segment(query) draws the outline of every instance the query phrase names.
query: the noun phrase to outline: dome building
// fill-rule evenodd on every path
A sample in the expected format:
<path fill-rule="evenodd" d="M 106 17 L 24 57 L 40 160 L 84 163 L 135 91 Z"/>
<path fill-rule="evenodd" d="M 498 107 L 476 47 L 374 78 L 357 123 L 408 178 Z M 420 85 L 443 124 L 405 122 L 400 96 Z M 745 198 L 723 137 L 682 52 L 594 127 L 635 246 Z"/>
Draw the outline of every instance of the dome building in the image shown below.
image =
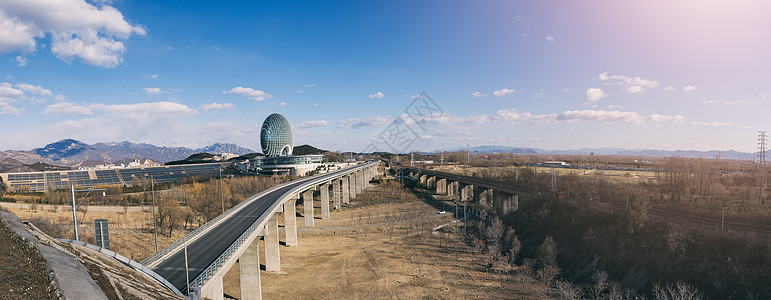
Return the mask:
<path fill-rule="evenodd" d="M 321 166 L 323 155 L 305 155 L 293 156 L 293 138 L 292 129 L 287 119 L 282 114 L 274 113 L 268 116 L 263 122 L 260 133 L 260 143 L 264 156 L 250 159 L 247 167 L 250 171 L 262 174 L 288 174 L 294 176 L 303 175 L 315 170 Z"/>
<path fill-rule="evenodd" d="M 286 118 L 280 114 L 275 113 L 268 116 L 262 124 L 260 136 L 261 142 L 261 147 L 263 152 L 266 157 L 291 156 L 293 148 L 293 138 L 291 126 Z"/>

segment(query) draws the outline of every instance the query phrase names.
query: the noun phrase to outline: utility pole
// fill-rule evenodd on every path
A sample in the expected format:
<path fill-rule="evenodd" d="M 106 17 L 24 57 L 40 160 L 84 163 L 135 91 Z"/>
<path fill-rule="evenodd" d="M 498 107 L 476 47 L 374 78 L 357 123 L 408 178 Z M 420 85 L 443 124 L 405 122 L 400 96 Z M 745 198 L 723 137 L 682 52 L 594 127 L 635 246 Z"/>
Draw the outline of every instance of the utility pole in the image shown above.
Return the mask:
<path fill-rule="evenodd" d="M 442 152 L 441 155 L 440 163 L 440 167 L 443 167 L 444 157 L 444 152 Z"/>
<path fill-rule="evenodd" d="M 222 167 L 220 167 L 219 170 L 219 180 L 220 186 L 219 184 L 220 195 L 222 207 L 222 213 L 226 212 L 225 211 L 224 202 L 223 192 L 222 179 Z"/>
<path fill-rule="evenodd" d="M 557 191 L 557 187 L 556 174 L 554 169 L 552 166 L 551 171 L 551 177 L 550 188 L 552 192 L 552 193 L 556 195 Z"/>
<path fill-rule="evenodd" d="M 152 196 L 153 214 L 154 234 L 155 238 L 155 251 L 157 254 L 158 250 L 157 229 L 156 220 L 155 198 L 154 191 L 154 179 L 155 178 L 151 177 L 151 194 Z"/>
<path fill-rule="evenodd" d="M 467 144 L 467 165 L 471 164 L 470 163 L 470 150 L 468 142 Z"/>
<path fill-rule="evenodd" d="M 79 242 L 79 236 L 77 220 L 76 213 L 77 210 L 85 200 L 92 191 L 102 191 L 103 196 L 107 195 L 106 194 L 106 189 L 95 189 L 79 190 L 75 190 L 73 185 L 71 185 L 72 205 L 73 221 L 75 240 Z M 75 192 L 87 192 L 82 199 L 79 204 L 75 205 Z"/>

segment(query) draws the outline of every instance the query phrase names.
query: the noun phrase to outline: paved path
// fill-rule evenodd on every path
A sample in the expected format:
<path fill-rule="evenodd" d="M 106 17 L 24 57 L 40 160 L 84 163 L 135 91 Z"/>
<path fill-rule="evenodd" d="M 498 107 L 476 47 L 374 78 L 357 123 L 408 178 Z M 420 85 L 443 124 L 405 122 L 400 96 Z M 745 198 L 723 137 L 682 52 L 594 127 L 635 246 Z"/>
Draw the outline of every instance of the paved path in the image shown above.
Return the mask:
<path fill-rule="evenodd" d="M 30 232 L 26 225 L 21 222 L 17 216 L 8 212 L 2 211 L 0 214 L 7 224 L 12 229 L 20 236 L 25 237 L 28 241 L 32 241 L 51 267 L 65 299 L 79 300 L 104 299 L 108 299 L 107 297 L 92 279 L 82 264 L 76 259 L 61 251 L 42 242 Z"/>

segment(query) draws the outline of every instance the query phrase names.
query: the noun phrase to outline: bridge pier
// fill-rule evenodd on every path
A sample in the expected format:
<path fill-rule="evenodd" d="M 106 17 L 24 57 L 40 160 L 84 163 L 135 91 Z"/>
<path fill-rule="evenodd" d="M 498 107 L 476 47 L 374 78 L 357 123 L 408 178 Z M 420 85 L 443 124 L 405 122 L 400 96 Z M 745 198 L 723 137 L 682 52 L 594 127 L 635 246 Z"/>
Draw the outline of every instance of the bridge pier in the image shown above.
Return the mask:
<path fill-rule="evenodd" d="M 367 182 L 366 178 L 366 174 L 364 170 L 358 172 L 359 174 L 360 181 L 359 188 L 359 193 L 361 193 L 366 187 L 366 182 Z"/>
<path fill-rule="evenodd" d="M 291 247 L 298 245 L 297 233 L 296 206 L 296 200 L 298 196 L 296 194 L 293 198 L 283 203 L 284 216 L 285 238 L 286 245 Z"/>
<path fill-rule="evenodd" d="M 474 198 L 474 185 L 468 184 L 462 184 L 460 190 L 460 194 L 461 198 L 460 200 L 465 202 L 468 201 L 473 202 Z"/>
<path fill-rule="evenodd" d="M 430 189 L 435 189 L 436 187 L 436 177 L 434 176 L 430 176 L 427 181 L 427 188 Z"/>
<path fill-rule="evenodd" d="M 223 275 L 216 275 L 211 277 L 207 283 L 201 291 L 201 296 L 207 299 L 218 300 L 223 300 L 224 298 L 223 279 Z"/>
<path fill-rule="evenodd" d="M 249 300 L 257 300 L 261 299 L 260 261 L 259 248 L 259 240 L 255 239 L 246 249 L 239 259 L 239 270 L 241 295 L 240 299 Z"/>
<path fill-rule="evenodd" d="M 442 195 L 446 194 L 447 192 L 447 180 L 443 178 L 441 179 L 439 179 L 436 183 L 436 193 Z"/>
<path fill-rule="evenodd" d="M 341 181 L 342 183 L 342 202 L 346 204 L 350 204 L 350 194 L 349 190 L 350 186 L 349 181 L 349 176 L 344 176 Z"/>
<path fill-rule="evenodd" d="M 341 180 L 337 179 L 333 181 L 332 187 L 333 193 L 332 193 L 334 209 L 337 210 L 341 209 L 340 208 L 341 202 L 341 190 L 340 192 L 341 186 Z"/>
<path fill-rule="evenodd" d="M 314 190 L 310 189 L 305 191 L 302 196 L 303 197 L 304 215 L 303 213 L 304 219 L 304 223 L 306 227 L 314 227 L 314 220 L 313 197 Z"/>
<path fill-rule="evenodd" d="M 277 215 L 273 214 L 268 220 L 264 230 L 265 251 L 265 259 L 266 271 L 276 272 L 280 271 L 280 256 L 279 249 L 278 226 L 278 222 Z"/>
<path fill-rule="evenodd" d="M 350 198 L 355 198 L 357 194 L 356 181 L 356 175 L 355 173 L 351 173 L 348 177 L 349 185 Z"/>
<path fill-rule="evenodd" d="M 457 190 L 458 182 L 456 181 L 449 181 L 448 185 L 447 186 L 447 195 L 450 196 L 454 196 L 457 194 Z"/>
<path fill-rule="evenodd" d="M 420 175 L 419 180 L 420 185 L 427 187 L 427 182 L 428 176 L 426 175 Z"/>
<path fill-rule="evenodd" d="M 321 213 L 321 219 L 330 219 L 329 197 L 329 184 L 322 184 L 320 188 Z"/>
<path fill-rule="evenodd" d="M 519 202 L 518 195 L 514 194 L 510 194 L 505 192 L 499 191 L 494 191 L 496 202 L 502 215 L 506 215 L 513 212 L 517 210 Z"/>

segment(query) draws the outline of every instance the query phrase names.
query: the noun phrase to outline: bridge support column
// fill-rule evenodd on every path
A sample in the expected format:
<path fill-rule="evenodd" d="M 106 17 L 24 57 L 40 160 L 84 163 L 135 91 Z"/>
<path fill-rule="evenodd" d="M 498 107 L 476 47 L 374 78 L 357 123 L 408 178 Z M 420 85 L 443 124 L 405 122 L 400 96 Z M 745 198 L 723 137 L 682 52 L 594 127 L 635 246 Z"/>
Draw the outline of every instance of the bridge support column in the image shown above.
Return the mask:
<path fill-rule="evenodd" d="M 264 230 L 265 254 L 265 259 L 266 271 L 276 272 L 280 271 L 280 256 L 279 249 L 278 226 L 278 218 L 276 214 L 273 214 L 269 219 L 266 225 Z"/>
<path fill-rule="evenodd" d="M 303 193 L 304 219 L 304 223 L 306 227 L 314 227 L 314 219 L 313 198 L 313 194 L 315 190 L 311 189 Z"/>
<path fill-rule="evenodd" d="M 448 185 L 447 186 L 447 195 L 450 196 L 455 196 L 457 193 L 457 186 L 458 182 L 456 181 L 449 181 Z"/>
<path fill-rule="evenodd" d="M 255 239 L 247 248 L 238 260 L 239 261 L 240 283 L 241 295 L 240 299 L 251 300 L 257 300 L 261 299 L 260 259 L 259 250 L 259 239 Z"/>
<path fill-rule="evenodd" d="M 350 204 L 350 199 L 349 186 L 350 188 L 349 180 L 349 176 L 344 176 L 341 181 L 342 183 L 342 202 L 346 204 Z"/>
<path fill-rule="evenodd" d="M 436 177 L 434 176 L 432 176 L 428 178 L 427 183 L 427 188 L 430 189 L 435 189 L 436 187 Z"/>
<path fill-rule="evenodd" d="M 216 276 L 211 277 L 201 291 L 201 297 L 206 299 L 219 300 L 224 299 L 223 279 L 222 275 L 218 276 L 214 275 Z"/>
<path fill-rule="evenodd" d="M 461 189 L 461 201 L 473 201 L 474 199 L 474 185 L 464 185 Z"/>
<path fill-rule="evenodd" d="M 286 245 L 291 247 L 298 245 L 297 233 L 296 214 L 296 202 L 297 194 L 292 199 L 288 200 L 283 204 L 284 216 L 285 238 Z"/>
<path fill-rule="evenodd" d="M 356 186 L 355 173 L 351 173 L 348 177 L 348 181 L 349 187 L 348 189 L 350 193 L 350 198 L 355 198 L 356 196 Z"/>
<path fill-rule="evenodd" d="M 446 179 L 439 179 L 436 183 L 436 192 L 437 194 L 441 194 L 443 195 L 447 193 L 447 186 Z"/>
<path fill-rule="evenodd" d="M 419 180 L 419 182 L 422 186 L 427 187 L 427 182 L 428 176 L 426 175 L 420 175 Z"/>
<path fill-rule="evenodd" d="M 341 180 L 336 178 L 333 182 L 332 187 L 333 193 L 332 193 L 334 209 L 336 210 L 340 210 L 341 200 L 340 202 L 341 194 L 341 190 L 340 192 L 341 186 Z"/>
<path fill-rule="evenodd" d="M 320 186 L 321 214 L 321 219 L 328 219 L 330 218 L 329 197 L 329 184 L 324 184 Z"/>
<path fill-rule="evenodd" d="M 510 194 L 505 192 L 499 191 L 494 191 L 495 199 L 499 207 L 500 211 L 502 215 L 506 215 L 512 213 L 518 209 L 518 195 L 514 194 Z"/>
<path fill-rule="evenodd" d="M 366 181 L 365 171 L 363 170 L 356 173 L 360 174 L 358 176 L 358 177 L 360 180 L 358 187 L 359 187 L 359 193 L 361 193 L 366 187 Z"/>

